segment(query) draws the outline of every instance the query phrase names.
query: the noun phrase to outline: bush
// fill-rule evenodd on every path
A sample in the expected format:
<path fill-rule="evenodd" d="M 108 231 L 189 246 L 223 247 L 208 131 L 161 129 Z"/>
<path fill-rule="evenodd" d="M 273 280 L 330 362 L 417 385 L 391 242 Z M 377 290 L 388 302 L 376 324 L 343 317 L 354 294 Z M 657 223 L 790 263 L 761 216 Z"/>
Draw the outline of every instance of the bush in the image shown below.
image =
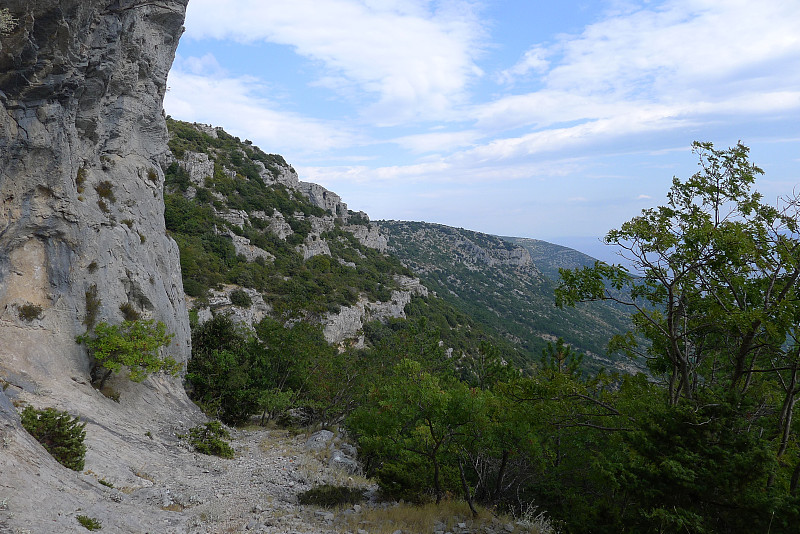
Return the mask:
<path fill-rule="evenodd" d="M 249 294 L 245 291 L 241 289 L 234 289 L 230 294 L 230 299 L 232 304 L 236 306 L 246 308 L 252 306 L 252 300 Z"/>
<path fill-rule="evenodd" d="M 195 450 L 203 454 L 218 456 L 224 458 L 233 458 L 234 454 L 234 450 L 225 440 L 230 439 L 230 435 L 227 430 L 223 427 L 219 421 L 211 421 L 190 429 L 189 436 L 190 443 L 194 446 Z"/>
<path fill-rule="evenodd" d="M 76 517 L 76 518 L 80 524 L 88 530 L 92 531 L 99 530 L 103 527 L 99 520 L 89 517 L 85 515 L 80 515 Z"/>
<path fill-rule="evenodd" d="M 72 418 L 68 413 L 49 408 L 39 411 L 29 406 L 21 412 L 21 422 L 26 431 L 39 441 L 50 454 L 60 463 L 68 468 L 78 471 L 83 469 L 86 450 L 84 443 L 86 423 L 80 423 L 78 418 Z"/>
<path fill-rule="evenodd" d="M 301 504 L 322 506 L 325 507 L 333 507 L 341 505 L 346 505 L 358 504 L 364 500 L 363 490 L 341 486 L 335 486 L 327 484 L 321 486 L 317 486 L 305 492 L 299 494 L 298 499 Z"/>
<path fill-rule="evenodd" d="M 101 368 L 105 368 L 105 372 L 99 381 L 98 389 L 102 389 L 105 382 L 112 372 L 117 372 L 124 366 L 129 368 L 131 381 L 141 382 L 151 373 L 163 371 L 176 375 L 181 366 L 171 357 L 160 358 L 159 353 L 160 348 L 169 345 L 174 334 L 167 334 L 165 325 L 159 321 L 156 325 L 153 320 L 125 321 L 119 325 L 112 325 L 102 322 L 95 327 L 93 336 L 87 333 L 76 338 L 77 343 L 85 343 L 96 362 L 93 374 Z"/>

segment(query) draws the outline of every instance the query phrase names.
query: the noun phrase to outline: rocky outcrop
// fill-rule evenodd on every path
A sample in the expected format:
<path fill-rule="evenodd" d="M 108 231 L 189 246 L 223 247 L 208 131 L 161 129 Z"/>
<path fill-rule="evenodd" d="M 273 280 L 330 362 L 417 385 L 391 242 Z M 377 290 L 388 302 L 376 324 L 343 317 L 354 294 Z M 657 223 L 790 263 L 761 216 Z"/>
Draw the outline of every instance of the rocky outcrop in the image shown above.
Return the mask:
<path fill-rule="evenodd" d="M 199 153 L 186 151 L 180 165 L 188 172 L 191 183 L 198 187 L 205 187 L 205 178 L 214 176 L 214 162 L 210 160 L 208 155 L 204 153 Z"/>
<path fill-rule="evenodd" d="M 162 109 L 167 76 L 182 29 L 186 0 L 6 0 L 2 3 L 19 23 L 9 34 L 0 36 L 0 326 L 0 373 L 5 397 L 14 396 L 14 402 L 63 408 L 87 420 L 87 468 L 117 478 L 134 489 L 144 481 L 133 474 L 133 463 L 156 462 L 156 455 L 133 449 L 157 421 L 198 418 L 198 413 L 187 400 L 179 379 L 153 378 L 140 385 L 121 378 L 111 384 L 121 394 L 119 405 L 89 386 L 90 364 L 84 349 L 75 342 L 92 312 L 86 293 L 96 287 L 96 321 L 121 322 L 121 305 L 131 306 L 144 317 L 164 322 L 175 337 L 166 351 L 179 362 L 187 362 L 190 336 L 176 243 L 165 235 L 161 164 L 165 156 L 167 135 Z M 4 496 L 14 511 L 14 520 L 0 519 L 0 531 L 17 527 L 36 532 L 75 531 L 77 522 L 63 511 L 95 508 L 112 532 L 172 531 L 165 512 L 140 512 L 121 506 L 114 517 L 100 510 L 112 506 L 94 483 L 59 466 L 20 427 L 13 410 L 3 409 L 0 418 L 7 448 L 0 452 Z"/>
<path fill-rule="evenodd" d="M 356 347 L 362 347 L 364 342 L 362 332 L 364 323 L 374 320 L 386 320 L 392 318 L 405 318 L 405 306 L 411 302 L 412 296 L 428 296 L 428 291 L 419 279 L 405 276 L 397 275 L 395 281 L 401 289 L 392 291 L 390 300 L 386 302 L 371 302 L 362 298 L 355 305 L 343 307 L 335 314 L 327 314 L 323 323 L 323 335 L 328 343 L 341 344 L 350 339 Z"/>
<path fill-rule="evenodd" d="M 347 204 L 342 201 L 340 196 L 332 192 L 317 184 L 306 182 L 298 182 L 297 189 L 307 196 L 312 204 L 329 212 L 333 215 L 346 220 L 348 216 L 348 211 Z"/>
<path fill-rule="evenodd" d="M 388 245 L 388 241 L 387 237 L 380 233 L 380 229 L 376 225 L 369 224 L 365 225 L 349 225 L 345 227 L 346 230 L 352 233 L 361 244 L 368 247 L 376 249 L 381 252 L 386 252 Z"/>
<path fill-rule="evenodd" d="M 198 312 L 198 319 L 200 323 L 210 320 L 214 314 L 220 313 L 228 316 L 239 324 L 249 326 L 257 324 L 272 312 L 271 306 L 265 303 L 262 296 L 258 291 L 233 285 L 227 285 L 220 289 L 213 289 L 209 291 L 208 299 L 201 305 L 195 305 L 194 309 Z M 231 293 L 236 290 L 245 292 L 252 302 L 247 306 L 237 306 L 232 303 Z"/>
<path fill-rule="evenodd" d="M 243 256 L 250 262 L 260 258 L 266 261 L 272 261 L 276 258 L 272 254 L 256 246 L 251 244 L 250 240 L 242 236 L 237 235 L 231 231 L 228 231 L 225 236 L 232 240 L 236 254 Z"/>

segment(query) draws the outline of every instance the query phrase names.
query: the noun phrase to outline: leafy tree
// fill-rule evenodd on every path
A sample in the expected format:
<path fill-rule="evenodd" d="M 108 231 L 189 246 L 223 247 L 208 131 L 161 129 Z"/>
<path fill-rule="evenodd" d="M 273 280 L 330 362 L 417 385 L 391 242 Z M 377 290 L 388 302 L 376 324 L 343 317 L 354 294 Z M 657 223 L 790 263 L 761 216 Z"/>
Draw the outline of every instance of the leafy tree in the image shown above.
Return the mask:
<path fill-rule="evenodd" d="M 371 401 L 353 414 L 350 424 L 366 454 L 374 456 L 380 463 L 376 473 L 383 487 L 393 493 L 417 500 L 428 490 L 432 490 L 438 505 L 448 487 L 459 487 L 454 481 L 456 444 L 480 410 L 480 395 L 478 390 L 471 390 L 462 383 L 455 381 L 449 382 L 424 370 L 420 362 L 404 358 L 395 368 L 392 378 L 373 391 Z"/>
<path fill-rule="evenodd" d="M 73 418 L 68 413 L 49 408 L 39 411 L 27 405 L 21 413 L 21 422 L 26 431 L 39 441 L 45 448 L 59 463 L 72 470 L 79 471 L 83 469 L 86 450 L 84 443 L 86 423 L 81 423 L 78 417 Z"/>
<path fill-rule="evenodd" d="M 239 424 L 245 422 L 249 416 L 257 411 L 258 407 L 257 401 L 259 392 L 253 383 L 253 374 L 259 371 L 253 364 L 257 359 L 257 353 L 262 349 L 252 335 L 244 329 L 238 326 L 226 315 L 218 314 L 208 321 L 196 327 L 192 333 L 192 357 L 188 364 L 186 379 L 190 387 L 190 396 L 204 411 L 228 424 Z"/>
<path fill-rule="evenodd" d="M 756 177 L 764 172 L 748 160 L 748 148 L 741 144 L 726 150 L 717 150 L 709 143 L 694 143 L 701 170 L 684 182 L 675 177 L 665 206 L 649 209 L 606 235 L 606 243 L 615 245 L 634 270 L 634 275 L 622 266 L 602 263 L 572 271 L 563 270 L 556 295 L 559 306 L 590 300 L 611 300 L 631 309 L 635 331 L 613 339 L 609 347 L 646 358 L 650 371 L 664 389 L 649 391 L 646 404 L 608 405 L 618 412 L 630 409 L 630 428 L 620 445 L 629 455 L 609 471 L 635 507 L 622 509 L 622 520 L 645 531 L 744 532 L 755 530 L 781 531 L 797 517 L 800 464 L 794 420 L 800 364 L 797 324 L 800 319 L 800 257 L 799 198 L 794 196 L 769 206 L 753 188 Z"/>
<path fill-rule="evenodd" d="M 98 389 L 101 389 L 112 372 L 119 372 L 123 366 L 129 368 L 131 381 L 142 382 L 149 374 L 162 371 L 175 375 L 180 371 L 180 365 L 169 356 L 160 357 L 161 348 L 168 346 L 174 334 L 167 334 L 165 325 L 161 322 L 156 323 L 152 320 L 133 320 L 114 325 L 102 322 L 95 326 L 93 333 L 88 332 L 76 338 L 77 343 L 85 343 L 95 361 L 95 369 L 105 371 L 99 379 Z"/>
<path fill-rule="evenodd" d="M 632 335 L 614 340 L 613 347 L 647 357 L 652 371 L 665 378 L 671 404 L 697 395 L 699 389 L 718 385 L 731 392 L 744 393 L 753 386 L 755 373 L 790 371 L 798 366 L 794 341 L 800 273 L 800 234 L 798 230 L 798 198 L 786 199 L 776 207 L 762 203 L 762 195 L 751 190 L 756 177 L 764 172 L 748 161 L 748 148 L 740 144 L 727 150 L 715 150 L 710 143 L 694 143 L 694 151 L 699 155 L 701 170 L 684 183 L 675 177 L 666 206 L 649 209 L 606 235 L 605 241 L 618 247 L 640 276 L 631 275 L 623 266 L 600 263 L 574 271 L 561 270 L 562 281 L 556 293 L 559 306 L 589 300 L 612 300 L 631 308 L 636 331 L 651 342 L 643 350 Z"/>

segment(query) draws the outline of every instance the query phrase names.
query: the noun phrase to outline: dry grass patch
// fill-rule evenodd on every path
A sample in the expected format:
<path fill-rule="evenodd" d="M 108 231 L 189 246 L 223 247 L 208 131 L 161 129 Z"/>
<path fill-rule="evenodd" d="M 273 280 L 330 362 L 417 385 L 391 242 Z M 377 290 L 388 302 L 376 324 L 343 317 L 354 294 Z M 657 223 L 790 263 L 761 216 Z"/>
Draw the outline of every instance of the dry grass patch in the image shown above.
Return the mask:
<path fill-rule="evenodd" d="M 478 516 L 474 517 L 466 503 L 457 501 L 444 501 L 438 505 L 433 503 L 421 505 L 401 504 L 384 508 L 363 507 L 358 512 L 345 515 L 342 508 L 336 515 L 344 519 L 341 532 L 356 532 L 360 529 L 366 530 L 371 534 L 392 534 L 398 530 L 407 533 L 425 533 L 437 530 L 451 531 L 466 528 L 473 532 L 483 532 L 485 526 L 496 532 L 511 533 L 508 529 L 512 527 L 515 534 L 556 534 L 550 525 L 545 526 L 516 523 L 510 516 L 496 515 L 484 508 L 478 507 Z"/>

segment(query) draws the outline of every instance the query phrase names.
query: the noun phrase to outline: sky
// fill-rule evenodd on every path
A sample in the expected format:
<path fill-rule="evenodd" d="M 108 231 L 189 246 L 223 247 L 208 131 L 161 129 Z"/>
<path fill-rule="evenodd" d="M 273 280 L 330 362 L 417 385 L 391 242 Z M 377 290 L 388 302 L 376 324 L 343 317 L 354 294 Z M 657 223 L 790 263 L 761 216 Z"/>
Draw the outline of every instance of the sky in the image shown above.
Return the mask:
<path fill-rule="evenodd" d="M 190 0 L 183 34 L 169 78 L 164 110 L 175 119 L 215 125 L 287 160 L 303 180 L 318 183 L 340 195 L 352 210 L 368 212 L 370 218 L 434 222 L 498 235 L 529 237 L 569 246 L 609 261 L 614 251 L 599 242 L 607 231 L 638 215 L 642 209 L 664 204 L 673 176 L 686 179 L 697 171 L 698 158 L 690 152 L 692 141 L 709 141 L 721 149 L 741 141 L 750 148 L 751 160 L 766 171 L 755 185 L 769 203 L 800 190 L 800 0 L 549 1 L 529 0 Z"/>

